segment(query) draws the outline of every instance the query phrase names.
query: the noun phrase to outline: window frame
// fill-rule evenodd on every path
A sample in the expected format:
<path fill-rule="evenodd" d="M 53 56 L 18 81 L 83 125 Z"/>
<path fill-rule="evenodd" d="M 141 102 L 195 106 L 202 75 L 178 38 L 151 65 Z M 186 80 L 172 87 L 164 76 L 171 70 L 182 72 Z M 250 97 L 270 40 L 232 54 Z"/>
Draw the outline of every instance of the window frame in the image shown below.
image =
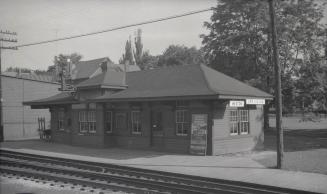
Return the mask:
<path fill-rule="evenodd" d="M 231 136 L 239 135 L 238 130 L 239 132 L 238 121 L 238 110 L 236 109 L 232 109 L 231 111 L 230 109 L 229 116 L 229 123 L 230 129 L 229 127 L 229 132 Z M 232 114 L 232 113 L 236 113 L 237 114 Z"/>
<path fill-rule="evenodd" d="M 88 132 L 91 133 L 96 133 L 96 111 L 92 110 L 88 111 L 87 111 L 88 127 Z"/>
<path fill-rule="evenodd" d="M 229 132 L 230 136 L 245 135 L 251 134 L 250 133 L 250 124 L 249 113 L 249 109 L 241 109 L 235 108 L 237 109 L 230 109 L 229 112 L 229 120 L 228 118 L 229 124 Z M 235 113 L 237 114 L 233 114 L 233 112 Z"/>
<path fill-rule="evenodd" d="M 82 133 L 87 133 L 88 131 L 87 113 L 87 111 L 85 110 L 80 110 L 79 113 L 79 132 Z"/>
<path fill-rule="evenodd" d="M 188 136 L 188 132 L 189 130 L 187 128 L 187 123 L 188 125 L 187 118 L 186 120 L 188 110 L 184 109 L 177 109 L 175 112 L 175 125 L 176 135 L 179 136 Z M 181 126 L 181 130 L 180 131 L 179 126 Z M 182 113 L 182 115 L 179 115 L 179 113 Z M 179 118 L 182 118 L 180 121 Z"/>
<path fill-rule="evenodd" d="M 132 110 L 131 113 L 131 122 L 132 134 L 141 134 L 142 132 L 142 126 L 141 111 L 139 110 Z M 134 115 L 136 113 L 139 115 L 135 118 L 137 118 L 137 120 L 135 120 Z M 136 132 L 134 126 L 134 125 L 136 125 Z M 134 122 L 135 121 L 137 122 Z"/>
<path fill-rule="evenodd" d="M 84 133 L 82 134 L 89 133 L 93 134 L 97 132 L 96 128 L 96 111 L 94 110 L 80 110 L 78 113 L 79 121 L 78 119 L 79 125 L 79 133 Z"/>

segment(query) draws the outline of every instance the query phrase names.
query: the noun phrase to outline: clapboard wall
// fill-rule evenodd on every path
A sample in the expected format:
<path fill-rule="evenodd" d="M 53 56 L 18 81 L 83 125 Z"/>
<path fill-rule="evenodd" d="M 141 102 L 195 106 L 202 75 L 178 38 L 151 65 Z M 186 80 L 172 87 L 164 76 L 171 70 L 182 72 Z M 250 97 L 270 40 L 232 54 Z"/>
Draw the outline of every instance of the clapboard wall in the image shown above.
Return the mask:
<path fill-rule="evenodd" d="M 35 100 L 48 97 L 59 93 L 58 88 L 61 86 L 57 83 L 47 82 L 28 79 L 16 77 L 1 75 L 2 83 L 3 112 L 4 136 L 4 140 L 12 140 L 29 139 L 38 137 L 38 133 L 37 130 L 38 126 L 37 117 L 45 117 L 46 121 L 46 128 L 50 123 L 50 114 L 48 109 L 31 109 L 30 106 L 23 106 L 21 102 L 26 101 Z"/>
<path fill-rule="evenodd" d="M 212 137 L 213 155 L 217 155 L 231 153 L 246 151 L 254 150 L 263 148 L 264 137 L 263 124 L 263 105 L 256 105 L 246 106 L 249 111 L 249 134 L 232 136 L 230 134 L 230 128 L 229 124 L 230 114 L 230 110 L 235 109 L 230 107 L 225 103 L 220 103 L 215 107 L 213 115 L 213 124 Z"/>

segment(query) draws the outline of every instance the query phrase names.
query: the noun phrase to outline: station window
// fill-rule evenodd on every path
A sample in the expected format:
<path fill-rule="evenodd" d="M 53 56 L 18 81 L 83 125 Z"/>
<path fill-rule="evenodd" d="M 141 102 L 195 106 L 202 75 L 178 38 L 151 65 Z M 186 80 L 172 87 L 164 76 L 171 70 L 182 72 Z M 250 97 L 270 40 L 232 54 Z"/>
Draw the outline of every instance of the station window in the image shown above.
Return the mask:
<path fill-rule="evenodd" d="M 88 130 L 87 113 L 87 111 L 80 111 L 79 114 L 79 131 L 82 133 L 86 133 Z"/>
<path fill-rule="evenodd" d="M 94 111 L 88 111 L 88 123 L 89 127 L 88 129 L 89 133 L 95 133 L 96 131 L 96 112 Z"/>
<path fill-rule="evenodd" d="M 105 116 L 105 128 L 107 133 L 112 133 L 112 126 L 113 128 L 112 119 L 112 111 L 106 111 Z"/>
<path fill-rule="evenodd" d="M 141 133 L 141 112 L 139 111 L 132 111 L 131 113 L 132 129 L 132 133 L 137 134 Z"/>
<path fill-rule="evenodd" d="M 79 114 L 79 131 L 82 133 L 87 133 L 85 132 L 94 133 L 96 132 L 96 112 L 94 111 L 80 111 Z"/>
<path fill-rule="evenodd" d="M 249 112 L 248 110 L 240 109 L 236 109 L 234 110 L 230 110 L 230 116 L 229 120 L 230 128 L 230 135 L 240 135 L 249 134 Z"/>
<path fill-rule="evenodd" d="M 64 110 L 59 110 L 58 113 L 58 130 L 64 130 Z"/>
<path fill-rule="evenodd" d="M 187 110 L 176 110 L 176 135 L 180 135 L 183 136 L 187 135 L 187 123 L 186 118 Z"/>

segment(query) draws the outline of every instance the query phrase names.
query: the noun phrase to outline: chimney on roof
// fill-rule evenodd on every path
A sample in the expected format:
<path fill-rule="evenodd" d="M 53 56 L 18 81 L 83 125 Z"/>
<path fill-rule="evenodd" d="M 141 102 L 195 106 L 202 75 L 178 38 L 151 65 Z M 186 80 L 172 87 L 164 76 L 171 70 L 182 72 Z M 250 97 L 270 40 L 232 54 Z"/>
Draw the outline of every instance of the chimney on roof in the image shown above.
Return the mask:
<path fill-rule="evenodd" d="M 108 61 L 105 61 L 101 63 L 101 68 L 102 72 L 107 72 L 108 66 Z"/>
<path fill-rule="evenodd" d="M 123 76 L 124 76 L 123 80 L 123 84 L 126 85 L 127 81 L 126 83 L 126 75 L 127 69 L 127 65 L 129 65 L 129 61 L 127 59 L 124 63 L 124 72 Z"/>

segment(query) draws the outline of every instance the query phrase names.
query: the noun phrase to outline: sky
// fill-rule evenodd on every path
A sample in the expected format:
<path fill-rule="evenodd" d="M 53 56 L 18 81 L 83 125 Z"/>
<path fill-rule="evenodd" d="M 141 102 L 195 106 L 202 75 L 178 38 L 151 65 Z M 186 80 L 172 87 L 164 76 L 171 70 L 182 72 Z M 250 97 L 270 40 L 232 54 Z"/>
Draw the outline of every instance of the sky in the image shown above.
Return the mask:
<path fill-rule="evenodd" d="M 0 29 L 17 32 L 18 45 L 92 32 L 169 16 L 175 15 L 208 8 L 216 6 L 216 0 L 100 0 L 0 0 Z M 46 70 L 48 66 L 53 64 L 54 56 L 61 54 L 68 54 L 76 52 L 83 56 L 82 60 L 89 60 L 104 57 L 108 57 L 113 61 L 117 63 L 124 52 L 126 40 L 131 36 L 133 37 L 138 28 L 142 28 L 143 50 L 149 50 L 150 54 L 155 55 L 162 54 L 167 47 L 172 44 L 179 45 L 201 47 L 201 39 L 199 35 L 208 32 L 203 26 L 204 21 L 209 21 L 212 11 L 202 13 L 157 23 L 134 27 L 111 32 L 69 40 L 20 48 L 17 50 L 2 50 L 2 69 L 4 70 L 10 66 Z M 2 46 L 9 46 L 14 45 L 4 42 Z"/>

